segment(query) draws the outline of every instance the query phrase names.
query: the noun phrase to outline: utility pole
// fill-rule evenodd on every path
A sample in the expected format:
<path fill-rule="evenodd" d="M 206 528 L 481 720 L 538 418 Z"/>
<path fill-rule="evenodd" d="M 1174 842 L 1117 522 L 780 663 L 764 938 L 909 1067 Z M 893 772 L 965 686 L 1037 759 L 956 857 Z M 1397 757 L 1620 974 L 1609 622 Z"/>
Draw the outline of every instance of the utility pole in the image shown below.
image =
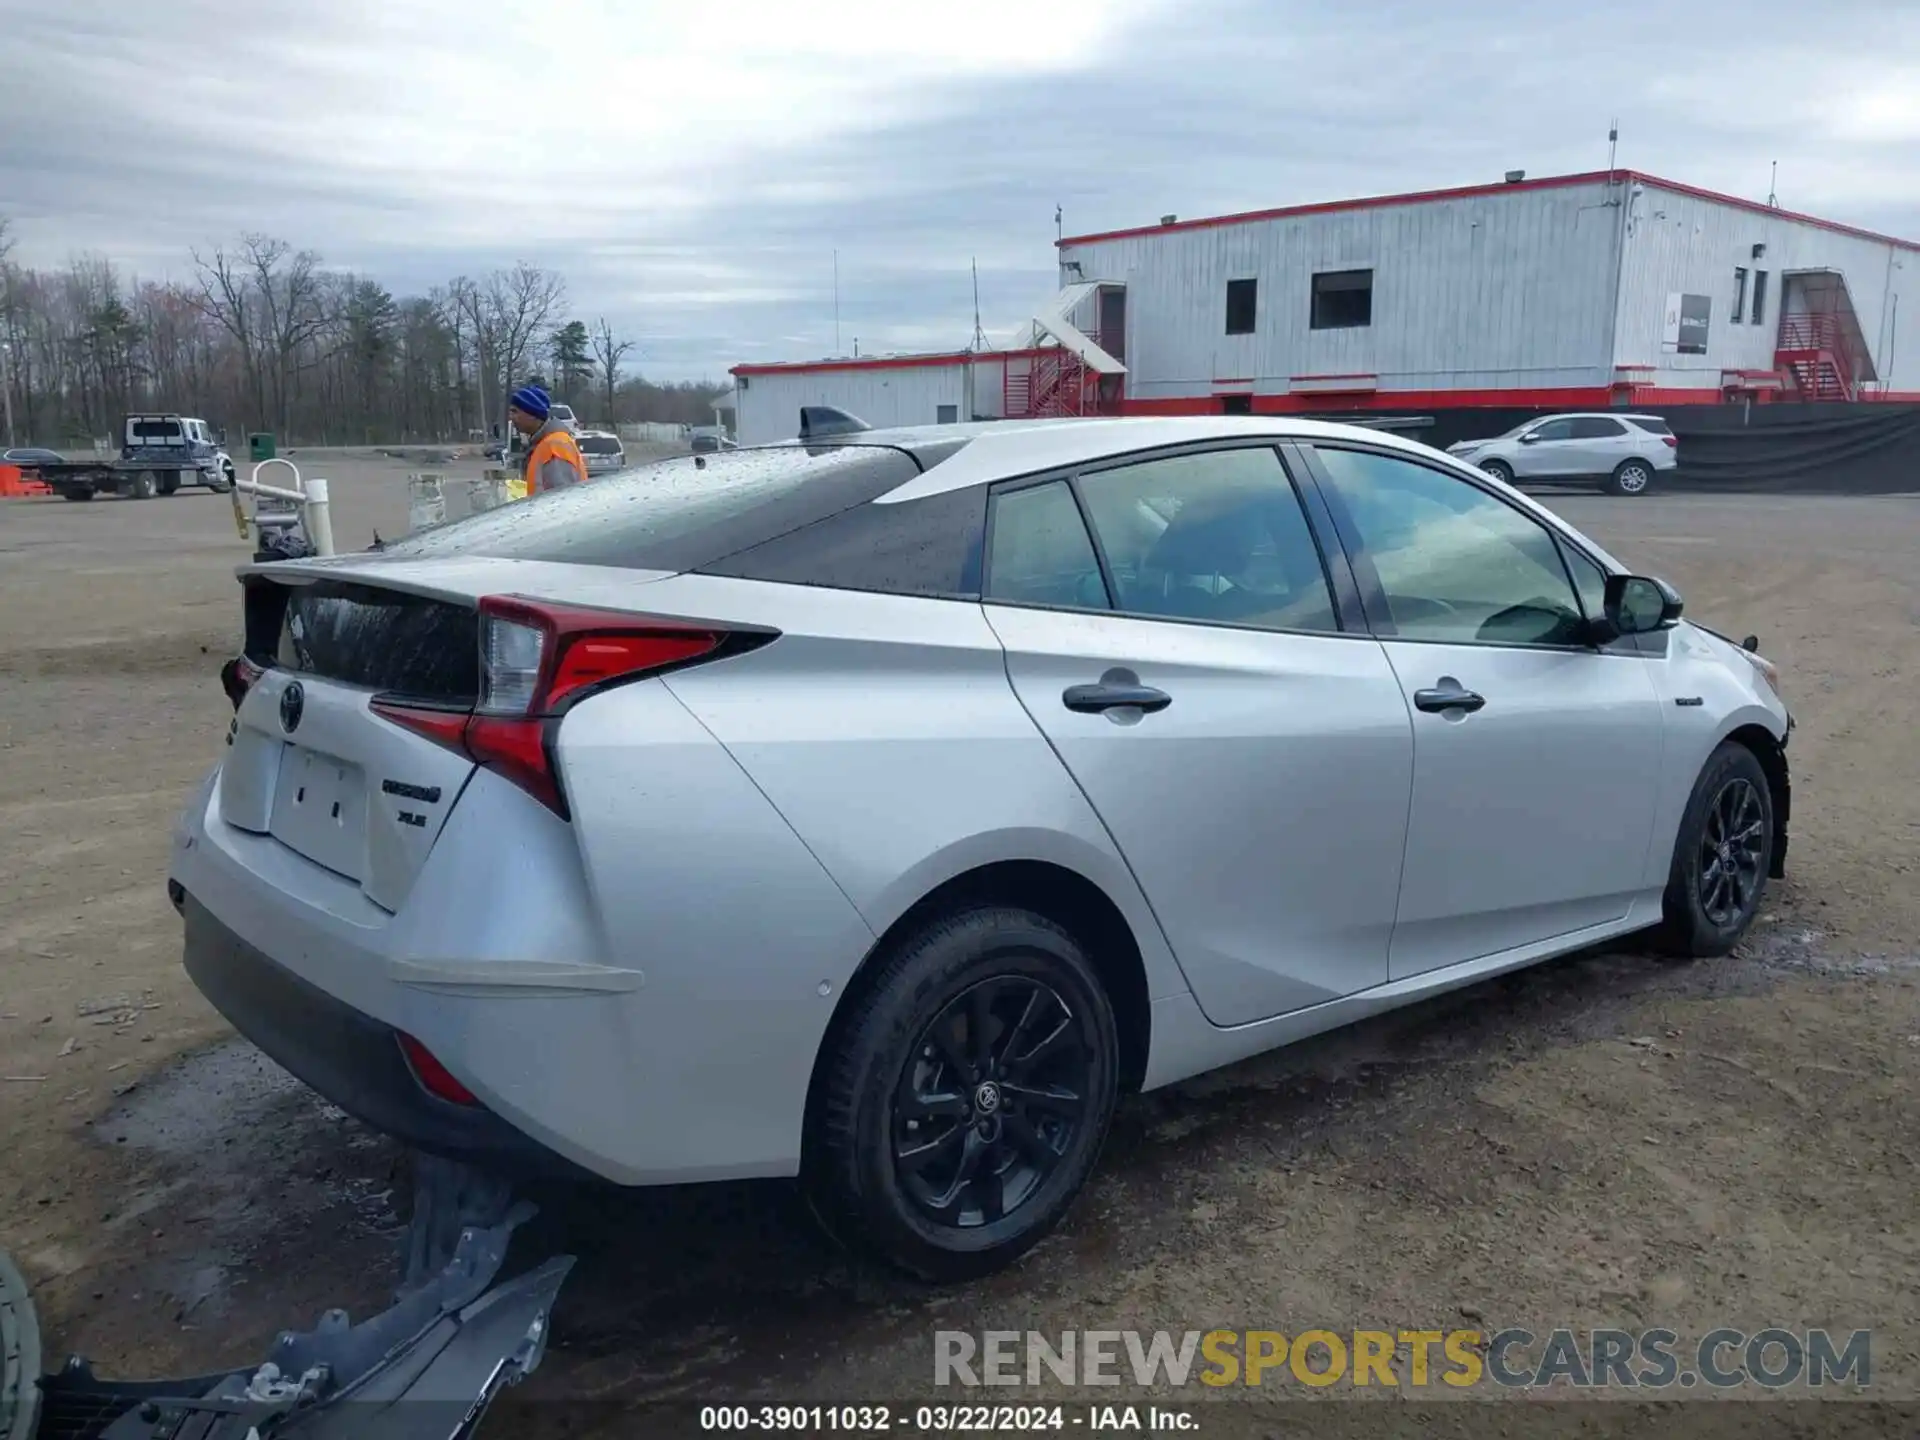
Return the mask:
<path fill-rule="evenodd" d="M 7 444 L 10 449 L 16 444 L 15 427 L 11 393 L 13 381 L 13 364 L 10 344 L 0 342 L 0 357 L 4 357 L 4 363 L 0 363 L 0 396 L 4 396 L 4 404 Z"/>
<path fill-rule="evenodd" d="M 833 253 L 833 299 L 835 332 L 834 353 L 837 357 L 841 352 L 841 342 L 837 252 L 837 248 Z"/>

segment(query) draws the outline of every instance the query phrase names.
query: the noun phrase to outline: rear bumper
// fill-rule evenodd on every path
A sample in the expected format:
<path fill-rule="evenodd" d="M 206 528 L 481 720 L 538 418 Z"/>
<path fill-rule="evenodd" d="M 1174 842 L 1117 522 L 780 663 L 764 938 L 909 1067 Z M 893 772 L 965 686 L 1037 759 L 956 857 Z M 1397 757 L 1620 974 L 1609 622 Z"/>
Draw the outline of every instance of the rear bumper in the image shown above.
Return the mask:
<path fill-rule="evenodd" d="M 456 1105 L 430 1094 L 420 1085 L 399 1048 L 396 1029 L 347 1005 L 273 961 L 218 920 L 190 893 L 182 890 L 174 897 L 185 921 L 184 967 L 198 988 L 235 1028 L 269 1057 L 355 1119 L 424 1151 L 519 1176 L 586 1177 L 587 1172 L 524 1134 L 484 1107 Z"/>

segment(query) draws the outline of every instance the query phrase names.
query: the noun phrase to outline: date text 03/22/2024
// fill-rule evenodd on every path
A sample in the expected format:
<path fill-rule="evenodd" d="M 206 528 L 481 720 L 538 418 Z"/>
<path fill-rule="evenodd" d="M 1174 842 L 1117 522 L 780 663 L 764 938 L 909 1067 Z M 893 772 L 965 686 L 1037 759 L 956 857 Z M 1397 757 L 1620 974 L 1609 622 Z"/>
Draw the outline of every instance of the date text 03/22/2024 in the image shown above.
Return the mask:
<path fill-rule="evenodd" d="M 1192 1411 L 1154 1405 L 959 1405 L 896 1407 L 884 1405 L 796 1406 L 705 1406 L 700 1413 L 702 1431 L 815 1435 L 839 1433 L 1008 1433 L 1082 1431 L 1087 1433 L 1145 1431 L 1176 1433 L 1198 1431 L 1199 1423 Z"/>

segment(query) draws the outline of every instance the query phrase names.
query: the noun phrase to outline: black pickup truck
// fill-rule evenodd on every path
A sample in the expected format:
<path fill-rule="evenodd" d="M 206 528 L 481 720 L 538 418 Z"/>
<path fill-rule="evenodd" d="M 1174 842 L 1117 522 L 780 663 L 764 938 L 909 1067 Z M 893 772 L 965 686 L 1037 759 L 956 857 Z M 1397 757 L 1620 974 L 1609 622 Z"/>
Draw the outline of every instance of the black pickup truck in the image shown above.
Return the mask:
<path fill-rule="evenodd" d="M 182 485 L 199 485 L 223 494 L 234 486 L 235 466 L 221 445 L 218 432 L 204 420 L 172 414 L 143 413 L 124 416 L 119 455 L 91 460 L 38 462 L 20 467 L 71 501 L 86 501 L 103 492 L 138 499 L 174 494 Z"/>

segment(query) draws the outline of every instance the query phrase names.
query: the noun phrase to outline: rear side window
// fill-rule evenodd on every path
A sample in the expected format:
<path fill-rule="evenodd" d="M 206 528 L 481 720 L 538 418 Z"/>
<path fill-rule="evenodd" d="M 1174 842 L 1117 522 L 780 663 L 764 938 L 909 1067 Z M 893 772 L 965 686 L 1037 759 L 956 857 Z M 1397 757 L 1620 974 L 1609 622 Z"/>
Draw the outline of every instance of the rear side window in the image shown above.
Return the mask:
<path fill-rule="evenodd" d="M 1093 545 L 1071 490 L 1063 480 L 1000 494 L 994 502 L 993 541 L 987 599 L 1007 604 L 1108 609 L 1109 600 Z"/>
<path fill-rule="evenodd" d="M 1673 434 L 1667 423 L 1663 420 L 1651 417 L 1631 417 L 1627 417 L 1630 424 L 1639 430 L 1659 436 L 1669 436 Z"/>
<path fill-rule="evenodd" d="M 1617 438 L 1627 432 L 1618 421 L 1605 417 L 1580 417 L 1571 421 L 1571 439 Z"/>
<path fill-rule="evenodd" d="M 815 524 L 884 494 L 921 473 L 913 458 L 902 450 L 872 445 L 792 445 L 674 458 L 489 510 L 387 546 L 381 555 L 397 560 L 466 555 L 680 572 L 699 568 Z"/>
<path fill-rule="evenodd" d="M 889 504 L 864 503 L 699 567 L 700 573 L 780 583 L 937 598 L 979 599 L 986 498 L 985 487 L 967 487 L 924 498 Z"/>
<path fill-rule="evenodd" d="M 584 453 L 605 455 L 622 453 L 622 446 L 618 439 L 611 436 L 586 436 L 579 440 L 579 447 Z"/>
<path fill-rule="evenodd" d="M 180 421 L 165 419 L 134 420 L 130 425 L 135 443 L 150 444 L 160 444 L 179 443 L 182 435 Z"/>

